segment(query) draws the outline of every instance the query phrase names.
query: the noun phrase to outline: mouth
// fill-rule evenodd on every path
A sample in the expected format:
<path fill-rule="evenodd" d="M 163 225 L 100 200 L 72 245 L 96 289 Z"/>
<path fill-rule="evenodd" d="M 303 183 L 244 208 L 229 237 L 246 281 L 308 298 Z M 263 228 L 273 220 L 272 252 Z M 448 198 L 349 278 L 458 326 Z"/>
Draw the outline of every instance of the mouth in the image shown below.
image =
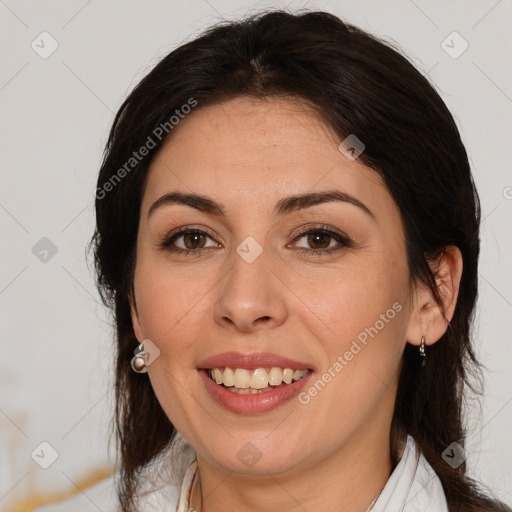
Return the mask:
<path fill-rule="evenodd" d="M 256 394 L 269 392 L 276 389 L 290 385 L 307 377 L 313 371 L 309 369 L 296 369 L 285 367 L 264 367 L 252 369 L 223 367 L 218 367 L 205 370 L 210 379 L 220 386 L 230 392 L 240 394 Z"/>
<path fill-rule="evenodd" d="M 211 356 L 199 363 L 196 367 L 205 389 L 210 398 L 224 409 L 240 415 L 250 415 L 267 413 L 293 400 L 312 377 L 316 370 L 307 363 L 268 352 L 249 353 L 233 352 L 227 352 Z"/>

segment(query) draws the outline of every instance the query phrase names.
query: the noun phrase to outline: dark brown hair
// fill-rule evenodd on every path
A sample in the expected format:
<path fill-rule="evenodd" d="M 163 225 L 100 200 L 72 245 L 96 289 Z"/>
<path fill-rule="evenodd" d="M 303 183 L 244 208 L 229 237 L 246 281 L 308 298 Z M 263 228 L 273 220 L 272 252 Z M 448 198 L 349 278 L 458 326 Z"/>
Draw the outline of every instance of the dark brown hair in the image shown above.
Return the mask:
<path fill-rule="evenodd" d="M 220 23 L 170 53 L 138 84 L 119 109 L 110 132 L 97 184 L 96 215 L 97 228 L 91 242 L 94 252 L 98 288 L 104 303 L 113 309 L 117 334 L 115 432 L 122 476 L 118 491 L 123 512 L 135 511 L 133 501 L 141 470 L 172 441 L 176 432 L 154 394 L 148 376 L 134 373 L 129 365 L 137 343 L 130 318 L 129 295 L 132 289 L 140 206 L 148 167 L 166 137 L 156 138 L 155 131 L 193 98 L 199 108 L 243 95 L 259 98 L 282 96 L 301 98 L 314 106 L 322 120 L 342 139 L 353 133 L 367 146 L 358 159 L 381 176 L 400 210 L 405 228 L 408 264 L 412 281 L 428 284 L 442 307 L 430 261 L 452 243 L 460 249 L 464 262 L 457 305 L 448 329 L 439 341 L 427 349 L 428 365 L 419 367 L 416 347 L 406 345 L 391 429 L 390 447 L 396 448 L 398 425 L 404 425 L 440 478 L 451 511 L 511 510 L 485 496 L 466 475 L 465 463 L 454 469 L 443 460 L 441 454 L 454 440 L 464 446 L 463 411 L 465 392 L 471 385 L 473 373 L 478 378 L 482 371 L 471 346 L 470 333 L 477 292 L 480 210 L 467 155 L 451 113 L 433 87 L 399 50 L 326 12 L 290 13 L 272 10 L 240 21 Z M 126 166 L 135 151 L 148 144 L 148 136 L 154 141 L 147 157 Z M 165 135 L 172 136 L 172 126 L 168 123 Z"/>

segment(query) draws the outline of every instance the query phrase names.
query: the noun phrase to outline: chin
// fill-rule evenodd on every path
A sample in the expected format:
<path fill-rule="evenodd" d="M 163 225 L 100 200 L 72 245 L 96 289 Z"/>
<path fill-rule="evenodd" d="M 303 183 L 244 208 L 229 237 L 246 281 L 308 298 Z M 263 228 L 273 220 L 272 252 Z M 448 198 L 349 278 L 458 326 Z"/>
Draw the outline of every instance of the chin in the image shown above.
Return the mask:
<path fill-rule="evenodd" d="M 258 476 L 259 475 L 267 477 L 269 473 L 273 474 L 286 473 L 299 464 L 299 462 L 296 458 L 299 450 L 291 447 L 284 449 L 282 444 L 267 442 L 246 440 L 234 441 L 230 443 L 229 447 L 219 450 L 218 445 L 211 451 L 206 458 L 214 465 L 222 468 L 227 471 L 234 472 L 238 474 L 251 475 Z M 240 446 L 237 450 L 233 448 Z"/>

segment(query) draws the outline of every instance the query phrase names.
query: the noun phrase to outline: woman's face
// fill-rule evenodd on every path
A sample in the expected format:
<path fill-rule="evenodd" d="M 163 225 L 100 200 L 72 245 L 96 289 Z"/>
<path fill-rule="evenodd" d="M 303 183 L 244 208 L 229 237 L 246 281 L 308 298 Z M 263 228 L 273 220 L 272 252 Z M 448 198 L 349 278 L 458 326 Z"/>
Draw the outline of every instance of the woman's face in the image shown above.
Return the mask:
<path fill-rule="evenodd" d="M 161 352 L 148 369 L 151 384 L 167 416 L 204 461 L 228 471 L 283 474 L 368 446 L 387 446 L 402 352 L 410 329 L 409 280 L 403 227 L 399 210 L 377 173 L 346 156 L 338 147 L 341 141 L 299 100 L 237 98 L 217 105 L 198 108 L 181 121 L 151 164 L 140 212 L 132 316 L 138 340 L 149 339 Z M 225 387 L 211 380 L 208 370 L 216 367 Z M 256 388 L 267 386 L 271 391 L 247 392 L 246 385 Z"/>

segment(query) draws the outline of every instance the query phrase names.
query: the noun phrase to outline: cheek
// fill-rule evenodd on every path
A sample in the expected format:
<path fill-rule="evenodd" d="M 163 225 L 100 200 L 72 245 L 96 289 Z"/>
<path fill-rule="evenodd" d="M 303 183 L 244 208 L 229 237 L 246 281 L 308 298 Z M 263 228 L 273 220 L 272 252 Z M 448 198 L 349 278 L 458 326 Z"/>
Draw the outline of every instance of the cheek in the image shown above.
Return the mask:
<path fill-rule="evenodd" d="M 390 251 L 389 255 L 370 253 L 356 265 L 347 265 L 346 269 L 338 272 L 335 280 L 324 281 L 324 291 L 309 292 L 310 303 L 315 303 L 316 318 L 322 319 L 310 322 L 310 329 L 317 334 L 324 353 L 322 371 L 330 373 L 325 378 L 333 382 L 325 398 L 332 403 L 334 408 L 343 407 L 358 408 L 361 401 L 370 404 L 396 378 L 404 345 L 407 314 L 405 305 L 408 289 L 407 268 L 404 259 Z M 306 295 L 306 287 L 301 292 Z"/>
<path fill-rule="evenodd" d="M 394 339 L 394 334 L 402 329 L 403 305 L 407 288 L 406 269 L 400 264 L 394 263 L 376 254 L 368 254 L 366 258 L 340 265 L 335 268 L 324 268 L 313 273 L 300 275 L 290 276 L 291 287 L 296 298 L 293 303 L 318 339 L 323 340 L 325 350 L 333 356 L 349 346 L 351 341 L 358 338 L 362 341 L 367 337 L 378 334 L 383 344 L 389 338 Z"/>
<path fill-rule="evenodd" d="M 149 339 L 158 346 L 166 361 L 171 365 L 176 366 L 176 362 L 185 360 L 184 356 L 194 349 L 195 345 L 204 333 L 205 322 L 211 321 L 211 307 L 209 294 L 214 286 L 213 278 L 200 277 L 167 268 L 161 261 L 143 257 L 138 260 L 135 276 L 135 285 L 138 313 L 144 337 Z M 179 352 L 179 357 L 173 357 Z"/>

